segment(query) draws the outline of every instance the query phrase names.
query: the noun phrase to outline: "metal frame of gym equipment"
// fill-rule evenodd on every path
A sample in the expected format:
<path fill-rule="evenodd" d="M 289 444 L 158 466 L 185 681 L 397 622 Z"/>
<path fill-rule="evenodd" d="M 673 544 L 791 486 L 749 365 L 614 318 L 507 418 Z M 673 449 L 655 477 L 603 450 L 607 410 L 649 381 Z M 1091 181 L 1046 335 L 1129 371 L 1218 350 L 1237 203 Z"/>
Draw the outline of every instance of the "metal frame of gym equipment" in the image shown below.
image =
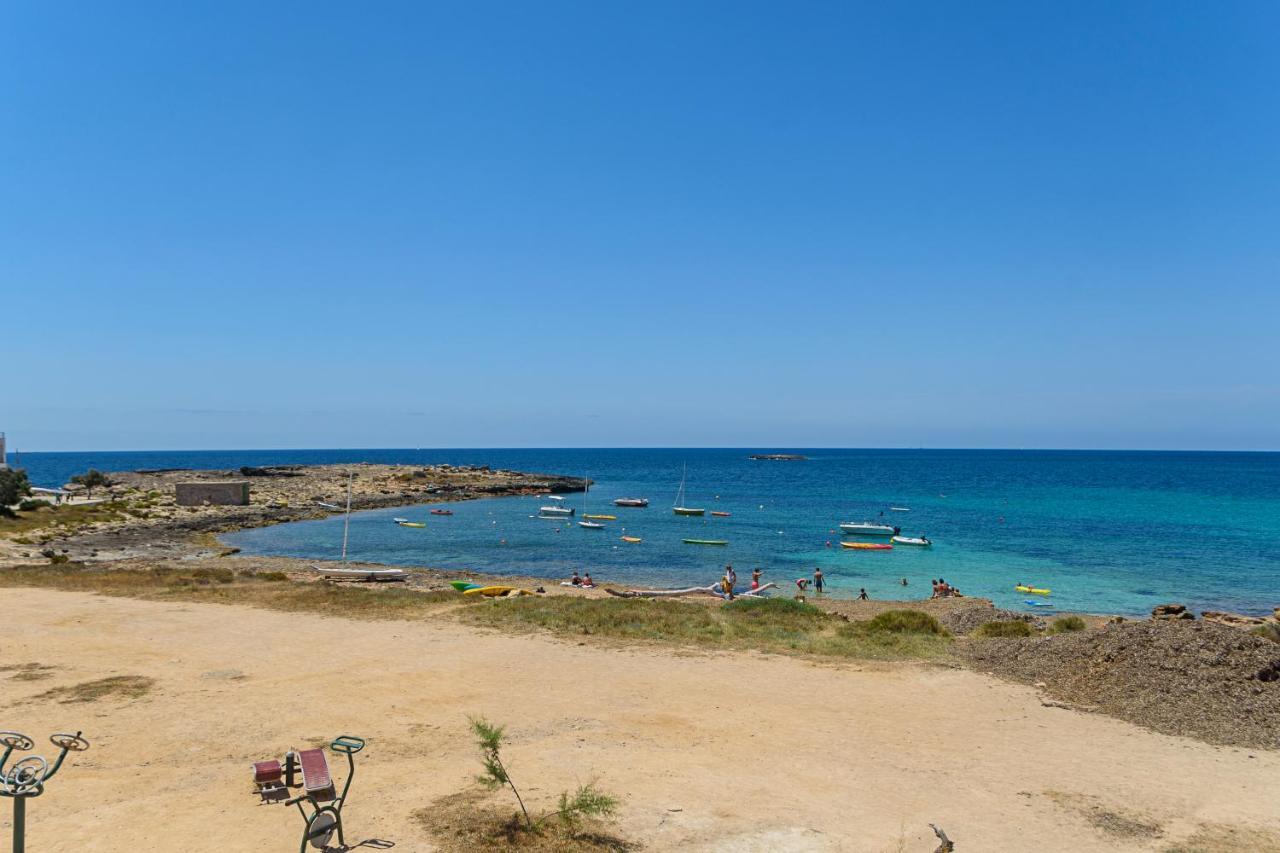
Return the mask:
<path fill-rule="evenodd" d="M 61 750 L 51 767 L 44 757 L 37 755 L 27 755 L 8 767 L 8 762 L 14 750 L 27 751 L 34 747 L 34 741 L 26 735 L 11 731 L 0 731 L 0 745 L 4 745 L 4 752 L 0 759 L 0 796 L 13 798 L 13 853 L 25 853 L 25 813 L 26 801 L 43 793 L 45 783 L 55 775 L 61 767 L 69 751 L 79 752 L 89 749 L 89 742 L 81 736 L 82 732 L 78 731 L 74 734 L 56 733 L 50 737 L 50 741 Z"/>
<path fill-rule="evenodd" d="M 303 818 L 305 825 L 298 852 L 305 853 L 308 842 L 315 848 L 324 849 L 335 832 L 340 845 L 346 846 L 343 829 L 341 811 L 346 803 L 355 772 L 354 755 L 365 748 L 364 738 L 341 734 L 328 745 L 333 752 L 347 755 L 349 771 L 340 796 L 336 796 L 332 780 L 322 750 L 290 751 L 285 755 L 284 762 L 264 762 L 254 765 L 255 781 L 264 800 L 270 800 L 274 794 L 297 785 L 296 774 L 301 769 L 304 794 L 285 801 L 284 806 L 296 805 Z M 310 804 L 310 815 L 303 803 Z"/>

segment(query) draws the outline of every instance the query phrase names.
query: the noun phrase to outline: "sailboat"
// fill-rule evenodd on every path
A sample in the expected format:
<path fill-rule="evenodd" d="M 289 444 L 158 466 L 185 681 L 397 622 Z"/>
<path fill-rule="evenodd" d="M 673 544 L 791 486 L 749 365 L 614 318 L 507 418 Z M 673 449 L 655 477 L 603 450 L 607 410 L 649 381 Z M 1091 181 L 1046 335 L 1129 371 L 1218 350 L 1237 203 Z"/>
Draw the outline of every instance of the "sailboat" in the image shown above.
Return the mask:
<path fill-rule="evenodd" d="M 352 498 L 352 485 L 354 474 L 349 473 L 341 555 L 341 567 L 330 568 L 312 564 L 311 569 L 325 578 L 374 581 L 403 581 L 407 578 L 404 570 L 395 568 L 381 569 L 355 569 L 347 567 L 349 528 Z"/>
<path fill-rule="evenodd" d="M 703 516 L 706 510 L 702 508 L 693 508 L 684 506 L 685 498 L 685 483 L 687 476 L 687 464 L 683 467 L 682 477 L 673 509 L 673 514 L 688 516 Z"/>
<path fill-rule="evenodd" d="M 599 530 L 604 529 L 604 525 L 597 521 L 589 520 L 595 517 L 587 514 L 587 497 L 589 490 L 589 479 L 584 476 L 583 505 L 583 520 L 578 520 L 578 526 L 587 529 Z"/>

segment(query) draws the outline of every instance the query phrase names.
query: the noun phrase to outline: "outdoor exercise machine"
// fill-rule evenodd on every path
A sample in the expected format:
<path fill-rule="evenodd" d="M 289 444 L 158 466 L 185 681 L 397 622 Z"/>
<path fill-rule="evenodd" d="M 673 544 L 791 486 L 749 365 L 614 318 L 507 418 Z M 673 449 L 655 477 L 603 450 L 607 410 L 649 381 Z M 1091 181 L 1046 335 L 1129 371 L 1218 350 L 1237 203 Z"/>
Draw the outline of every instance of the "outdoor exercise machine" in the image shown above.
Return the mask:
<path fill-rule="evenodd" d="M 56 774 L 61 767 L 68 752 L 78 752 L 88 749 L 89 743 L 79 731 L 74 734 L 58 733 L 51 736 L 50 741 L 61 750 L 51 767 L 44 757 L 37 755 L 29 755 L 16 760 L 10 767 L 9 760 L 14 751 L 30 751 L 34 746 L 34 741 L 24 734 L 10 731 L 0 731 L 0 743 L 4 748 L 0 761 L 0 796 L 13 798 L 13 853 L 25 853 L 25 817 L 26 801 L 43 793 L 45 783 Z"/>
<path fill-rule="evenodd" d="M 287 795 L 289 788 L 297 787 L 299 774 L 303 791 L 301 795 L 285 801 L 285 805 L 296 805 L 304 820 L 305 826 L 298 853 L 304 853 L 308 843 L 317 848 L 324 849 L 336 831 L 340 845 L 346 847 L 341 816 L 354 776 L 354 755 L 365 748 L 365 739 L 342 734 L 328 745 L 333 752 L 346 755 L 350 769 L 340 796 L 338 796 L 323 749 L 289 750 L 281 761 L 256 762 L 253 766 L 255 783 L 264 801 L 271 802 Z"/>

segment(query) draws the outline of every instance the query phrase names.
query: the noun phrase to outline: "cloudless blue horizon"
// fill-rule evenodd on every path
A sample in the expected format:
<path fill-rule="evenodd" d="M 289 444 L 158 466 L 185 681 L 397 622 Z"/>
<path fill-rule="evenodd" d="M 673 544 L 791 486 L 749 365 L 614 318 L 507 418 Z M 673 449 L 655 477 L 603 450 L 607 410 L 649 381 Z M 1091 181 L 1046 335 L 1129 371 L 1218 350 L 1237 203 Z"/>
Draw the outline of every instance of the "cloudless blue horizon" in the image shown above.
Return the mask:
<path fill-rule="evenodd" d="M 0 8 L 0 428 L 17 451 L 338 447 L 778 447 L 1280 449 L 1280 54 L 1273 49 L 1280 8 L 1267 2 L 1026 4 L 680 3 L 199 4 L 52 2 Z"/>

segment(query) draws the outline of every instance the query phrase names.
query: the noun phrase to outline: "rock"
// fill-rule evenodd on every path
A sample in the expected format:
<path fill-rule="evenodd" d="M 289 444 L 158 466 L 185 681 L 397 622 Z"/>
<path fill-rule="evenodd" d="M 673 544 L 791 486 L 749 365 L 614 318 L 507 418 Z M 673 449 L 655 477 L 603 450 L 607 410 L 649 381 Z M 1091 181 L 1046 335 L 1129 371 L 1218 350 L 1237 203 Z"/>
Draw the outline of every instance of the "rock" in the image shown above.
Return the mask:
<path fill-rule="evenodd" d="M 1152 619 L 1194 619 L 1194 614 L 1188 611 L 1185 605 L 1177 604 L 1162 604 L 1154 607 L 1152 611 Z"/>
<path fill-rule="evenodd" d="M 1206 621 L 1236 627 L 1251 627 L 1265 623 L 1264 619 L 1225 612 L 1213 611 L 1201 611 L 1201 617 Z"/>

